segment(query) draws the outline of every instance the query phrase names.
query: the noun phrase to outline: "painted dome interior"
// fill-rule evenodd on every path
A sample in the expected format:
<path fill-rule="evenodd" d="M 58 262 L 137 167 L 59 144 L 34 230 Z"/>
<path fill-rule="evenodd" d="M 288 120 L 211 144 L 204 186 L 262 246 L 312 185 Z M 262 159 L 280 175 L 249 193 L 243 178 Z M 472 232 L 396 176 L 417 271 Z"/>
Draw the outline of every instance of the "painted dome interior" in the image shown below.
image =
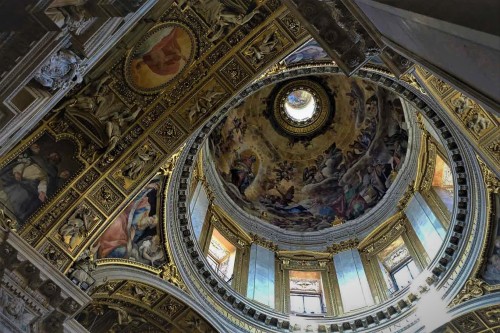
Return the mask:
<path fill-rule="evenodd" d="M 287 230 L 306 232 L 324 229 L 347 220 L 355 219 L 368 212 L 379 202 L 393 182 L 404 161 L 408 142 L 407 127 L 401 102 L 396 95 L 381 87 L 363 80 L 332 75 L 301 78 L 294 88 L 294 81 L 287 81 L 266 87 L 251 96 L 227 115 L 211 134 L 209 144 L 213 160 L 221 181 L 229 197 L 244 211 L 266 222 Z M 273 109 L 282 104 L 292 106 L 299 110 L 307 108 L 311 103 L 318 103 L 319 114 L 327 109 L 330 114 L 321 118 L 322 124 L 313 131 L 304 130 L 299 121 L 296 125 L 297 130 L 295 135 L 291 124 L 286 131 L 282 131 L 273 119 Z M 282 94 L 275 92 L 285 86 L 290 93 L 280 100 L 276 101 Z M 301 90 L 301 86 L 309 86 L 308 90 Z M 313 121 L 308 127 L 314 127 L 317 121 Z"/>

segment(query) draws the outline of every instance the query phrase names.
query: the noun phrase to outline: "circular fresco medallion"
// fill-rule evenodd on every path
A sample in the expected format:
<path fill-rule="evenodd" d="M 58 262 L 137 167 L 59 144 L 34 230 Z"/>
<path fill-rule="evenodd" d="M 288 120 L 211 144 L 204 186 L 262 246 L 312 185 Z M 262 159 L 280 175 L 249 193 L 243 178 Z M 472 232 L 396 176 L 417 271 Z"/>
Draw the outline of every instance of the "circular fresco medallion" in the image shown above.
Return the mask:
<path fill-rule="evenodd" d="M 161 24 L 151 29 L 130 52 L 127 58 L 125 68 L 125 75 L 127 82 L 134 90 L 144 93 L 153 93 L 163 88 L 174 78 L 183 72 L 194 56 L 196 47 L 194 36 L 188 28 L 181 24 L 176 22 L 170 22 Z"/>

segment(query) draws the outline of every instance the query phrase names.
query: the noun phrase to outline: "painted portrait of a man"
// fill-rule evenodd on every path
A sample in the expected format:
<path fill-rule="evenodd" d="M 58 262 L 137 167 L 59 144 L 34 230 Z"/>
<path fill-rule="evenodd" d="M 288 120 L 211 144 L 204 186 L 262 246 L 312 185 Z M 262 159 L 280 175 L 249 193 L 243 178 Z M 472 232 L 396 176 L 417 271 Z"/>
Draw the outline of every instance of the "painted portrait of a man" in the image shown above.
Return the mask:
<path fill-rule="evenodd" d="M 0 170 L 0 202 L 16 219 L 20 227 L 45 203 L 56 194 L 58 189 L 73 175 L 75 174 L 78 168 L 78 162 L 72 158 L 73 147 L 69 141 L 54 142 L 47 134 L 31 145 L 23 152 Z"/>
<path fill-rule="evenodd" d="M 189 61 L 192 47 L 189 35 L 185 29 L 179 26 L 171 25 L 166 25 L 158 29 L 148 37 L 145 41 L 141 43 L 135 48 L 128 68 L 130 75 L 131 84 L 139 90 L 157 89 L 169 81 L 175 76 L 180 73 Z"/>

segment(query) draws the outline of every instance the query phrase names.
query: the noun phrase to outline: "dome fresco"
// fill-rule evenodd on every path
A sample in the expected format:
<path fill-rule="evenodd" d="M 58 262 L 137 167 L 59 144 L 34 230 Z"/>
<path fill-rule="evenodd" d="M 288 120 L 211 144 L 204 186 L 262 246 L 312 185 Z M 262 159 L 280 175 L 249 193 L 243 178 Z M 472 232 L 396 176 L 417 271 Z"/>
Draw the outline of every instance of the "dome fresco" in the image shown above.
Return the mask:
<path fill-rule="evenodd" d="M 268 86 L 249 97 L 229 113 L 211 134 L 209 144 L 214 163 L 227 194 L 243 210 L 267 222 L 284 229 L 302 232 L 321 230 L 346 220 L 352 220 L 370 211 L 384 196 L 403 164 L 408 143 L 407 126 L 399 97 L 385 89 L 374 84 L 357 79 L 333 75 L 321 77 L 306 78 L 320 84 L 334 105 L 334 114 L 322 128 L 305 137 L 283 135 L 269 120 L 269 108 L 276 107 L 273 97 L 277 86 Z M 289 86 L 294 82 L 286 81 L 284 85 Z"/>

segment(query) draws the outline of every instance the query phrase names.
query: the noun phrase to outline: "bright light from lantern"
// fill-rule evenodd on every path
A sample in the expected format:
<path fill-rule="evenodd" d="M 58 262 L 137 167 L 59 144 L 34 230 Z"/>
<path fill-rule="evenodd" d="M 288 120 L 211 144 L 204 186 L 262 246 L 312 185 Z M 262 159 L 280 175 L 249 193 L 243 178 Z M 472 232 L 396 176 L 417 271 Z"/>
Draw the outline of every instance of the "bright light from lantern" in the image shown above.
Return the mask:
<path fill-rule="evenodd" d="M 312 94 L 305 90 L 300 89 L 289 93 L 286 99 L 284 107 L 285 107 L 285 111 L 289 117 L 296 121 L 303 122 L 308 120 L 312 118 L 315 112 L 316 106 L 316 101 Z"/>

